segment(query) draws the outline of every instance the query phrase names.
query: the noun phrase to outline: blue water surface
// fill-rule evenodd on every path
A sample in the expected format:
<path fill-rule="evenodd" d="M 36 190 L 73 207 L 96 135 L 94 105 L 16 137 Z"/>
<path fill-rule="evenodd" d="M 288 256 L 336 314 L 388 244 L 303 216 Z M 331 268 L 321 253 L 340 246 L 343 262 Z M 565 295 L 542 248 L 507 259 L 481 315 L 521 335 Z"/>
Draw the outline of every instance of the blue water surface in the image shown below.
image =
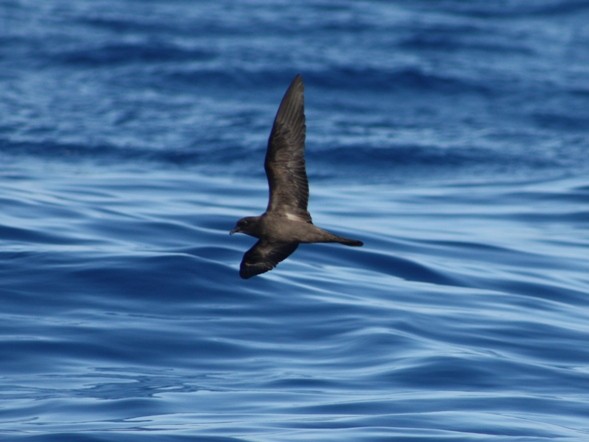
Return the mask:
<path fill-rule="evenodd" d="M 216 1 L 162 0 L 2 0 L 0 14 L 0 440 L 36 442 L 333 441 L 589 441 L 589 2 L 577 0 L 491 1 L 278 0 Z M 365 242 L 363 249 L 326 245 L 303 246 L 271 272 L 244 282 L 238 276 L 239 261 L 254 239 L 228 233 L 238 218 L 263 212 L 268 197 L 263 161 L 270 126 L 282 94 L 295 74 L 302 73 L 306 83 L 307 159 L 311 188 L 310 210 L 317 225 Z"/>

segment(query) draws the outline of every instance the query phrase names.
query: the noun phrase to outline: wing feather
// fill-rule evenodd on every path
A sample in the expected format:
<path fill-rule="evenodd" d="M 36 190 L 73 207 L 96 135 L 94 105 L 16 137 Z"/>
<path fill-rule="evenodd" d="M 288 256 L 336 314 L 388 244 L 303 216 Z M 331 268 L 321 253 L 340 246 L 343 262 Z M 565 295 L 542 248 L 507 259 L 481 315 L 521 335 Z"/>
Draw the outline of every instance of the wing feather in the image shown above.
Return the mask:
<path fill-rule="evenodd" d="M 304 84 L 301 76 L 297 75 L 292 81 L 283 98 L 276 115 L 269 139 L 265 163 L 265 168 L 268 180 L 270 195 L 267 211 L 287 212 L 294 213 L 311 223 L 311 218 L 307 210 L 309 191 L 308 181 L 306 172 L 304 151 L 306 130 L 304 108 Z"/>
<path fill-rule="evenodd" d="M 274 268 L 277 264 L 285 259 L 297 249 L 298 243 L 271 242 L 264 240 L 259 240 L 256 244 L 245 253 L 240 266 L 240 276 L 245 279 L 249 278 L 268 271 Z"/>

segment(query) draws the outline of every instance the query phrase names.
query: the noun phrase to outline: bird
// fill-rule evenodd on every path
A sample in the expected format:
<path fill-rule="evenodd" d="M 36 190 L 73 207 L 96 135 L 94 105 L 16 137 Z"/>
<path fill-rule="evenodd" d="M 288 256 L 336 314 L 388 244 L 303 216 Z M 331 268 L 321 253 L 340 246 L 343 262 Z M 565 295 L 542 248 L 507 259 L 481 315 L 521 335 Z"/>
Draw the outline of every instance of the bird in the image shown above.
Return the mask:
<path fill-rule="evenodd" d="M 269 187 L 269 199 L 266 211 L 261 216 L 250 216 L 239 219 L 229 234 L 244 233 L 259 240 L 245 253 L 241 262 L 239 274 L 241 278 L 246 279 L 271 270 L 295 251 L 300 243 L 338 243 L 348 246 L 363 246 L 362 241 L 342 237 L 315 226 L 308 210 L 309 187 L 305 163 L 305 149 L 306 123 L 304 109 L 304 85 L 302 76 L 298 73 L 290 84 L 283 97 L 274 120 L 268 141 L 264 165 Z"/>

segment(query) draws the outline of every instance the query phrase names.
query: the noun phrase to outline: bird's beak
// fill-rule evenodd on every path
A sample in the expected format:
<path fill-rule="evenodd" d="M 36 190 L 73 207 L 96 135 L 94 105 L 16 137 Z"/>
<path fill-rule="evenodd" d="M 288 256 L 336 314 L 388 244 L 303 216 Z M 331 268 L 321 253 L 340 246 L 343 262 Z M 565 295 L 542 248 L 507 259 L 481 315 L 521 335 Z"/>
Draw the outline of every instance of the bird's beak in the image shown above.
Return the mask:
<path fill-rule="evenodd" d="M 229 233 L 231 235 L 233 235 L 235 233 L 241 232 L 240 231 L 238 227 L 236 227 L 232 229 Z"/>

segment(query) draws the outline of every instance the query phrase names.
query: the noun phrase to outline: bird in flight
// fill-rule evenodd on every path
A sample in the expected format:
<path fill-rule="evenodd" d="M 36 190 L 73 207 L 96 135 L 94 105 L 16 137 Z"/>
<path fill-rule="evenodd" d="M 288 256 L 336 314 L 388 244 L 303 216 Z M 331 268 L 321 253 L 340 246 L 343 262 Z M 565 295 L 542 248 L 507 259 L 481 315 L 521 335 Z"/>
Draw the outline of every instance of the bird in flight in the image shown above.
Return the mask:
<path fill-rule="evenodd" d="M 302 77 L 298 74 L 292 81 L 279 106 L 269 138 L 265 161 L 265 169 L 269 186 L 269 202 L 265 213 L 259 216 L 253 216 L 240 219 L 230 233 L 243 233 L 259 239 L 255 245 L 245 253 L 240 266 L 240 276 L 246 279 L 271 270 L 295 251 L 300 243 L 325 243 L 334 242 L 349 246 L 363 246 L 361 241 L 341 237 L 315 226 L 307 209 L 309 192 L 304 153 L 306 131 L 304 109 L 304 87 Z"/>

